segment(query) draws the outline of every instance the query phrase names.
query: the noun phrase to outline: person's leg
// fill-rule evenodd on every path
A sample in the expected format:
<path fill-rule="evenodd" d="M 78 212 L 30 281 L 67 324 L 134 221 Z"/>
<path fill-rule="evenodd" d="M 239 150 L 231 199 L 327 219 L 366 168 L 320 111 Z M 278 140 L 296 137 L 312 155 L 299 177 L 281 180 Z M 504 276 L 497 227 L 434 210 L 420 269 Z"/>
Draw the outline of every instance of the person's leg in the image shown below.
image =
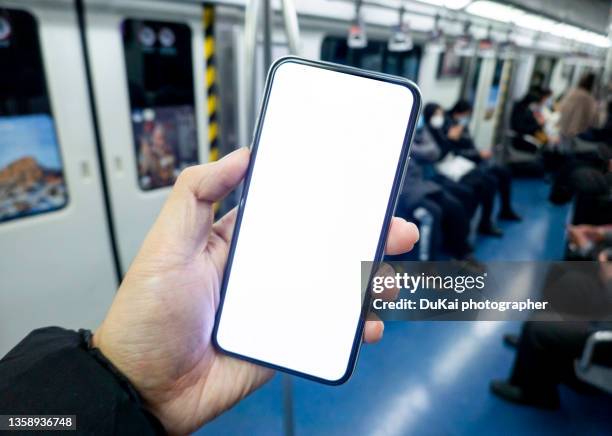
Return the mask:
<path fill-rule="evenodd" d="M 423 235 L 424 231 L 421 231 L 422 235 L 420 243 L 429 243 L 429 260 L 434 260 L 438 259 L 441 250 L 443 234 L 442 223 L 444 213 L 439 205 L 427 198 L 425 198 L 418 206 L 425 209 L 431 216 L 432 220 L 429 235 Z M 429 236 L 429 241 L 425 241 L 424 236 Z M 423 230 L 420 225 L 420 230 Z"/>
<path fill-rule="evenodd" d="M 512 175 L 510 171 L 507 167 L 499 165 L 494 165 L 488 168 L 488 172 L 497 179 L 498 191 L 500 195 L 501 205 L 500 212 L 498 216 L 501 219 L 515 221 L 520 221 L 521 219 L 519 215 L 514 212 L 511 203 L 511 197 Z"/>
<path fill-rule="evenodd" d="M 588 322 L 565 322 L 529 321 L 524 323 L 518 346 L 517 353 L 511 375 L 508 381 L 495 380 L 491 384 L 492 392 L 507 400 L 523 404 L 546 408 L 555 408 L 559 406 L 559 399 L 557 387 L 560 382 L 574 378 L 573 361 L 581 355 L 585 343 L 590 331 Z"/>
<path fill-rule="evenodd" d="M 459 200 L 450 193 L 442 191 L 429 197 L 431 201 L 435 202 L 440 208 L 442 212 L 441 222 L 443 238 L 442 245 L 450 256 L 459 259 L 464 259 L 471 253 L 472 248 L 468 242 L 468 238 L 470 230 L 470 221 L 465 209 Z"/>
<path fill-rule="evenodd" d="M 471 188 L 477 197 L 480 205 L 482 206 L 480 222 L 478 228 L 480 234 L 499 237 L 504 234 L 500 229 L 496 227 L 492 220 L 492 217 L 495 195 L 497 188 L 495 177 L 488 177 L 479 170 L 473 170 L 462 178 L 459 182 Z"/>
<path fill-rule="evenodd" d="M 470 220 L 472 219 L 479 203 L 479 199 L 471 187 L 451 180 L 443 176 L 436 176 L 434 180 L 443 187 L 443 188 L 460 201 Z"/>

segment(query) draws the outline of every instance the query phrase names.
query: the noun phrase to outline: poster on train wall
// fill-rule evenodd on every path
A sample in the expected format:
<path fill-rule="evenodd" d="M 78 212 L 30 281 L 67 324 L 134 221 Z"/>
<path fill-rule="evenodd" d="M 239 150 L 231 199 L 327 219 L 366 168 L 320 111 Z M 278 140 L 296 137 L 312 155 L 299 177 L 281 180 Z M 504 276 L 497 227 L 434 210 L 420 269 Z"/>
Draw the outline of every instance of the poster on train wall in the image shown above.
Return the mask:
<path fill-rule="evenodd" d="M 445 49 L 439 56 L 437 75 L 438 79 L 444 79 L 461 78 L 463 71 L 465 58 L 459 55 L 452 44 L 447 44 Z"/>
<path fill-rule="evenodd" d="M 198 163 L 197 132 L 194 108 L 190 105 L 150 108 L 132 111 L 132 121 L 137 160 L 138 183 L 142 190 L 150 190 L 172 185 L 182 170 L 187 167 Z"/>
<path fill-rule="evenodd" d="M 60 209 L 68 203 L 68 196 L 59 148 L 52 118 L 47 114 L 36 114 L 19 116 L 0 116 L 0 222 Z"/>

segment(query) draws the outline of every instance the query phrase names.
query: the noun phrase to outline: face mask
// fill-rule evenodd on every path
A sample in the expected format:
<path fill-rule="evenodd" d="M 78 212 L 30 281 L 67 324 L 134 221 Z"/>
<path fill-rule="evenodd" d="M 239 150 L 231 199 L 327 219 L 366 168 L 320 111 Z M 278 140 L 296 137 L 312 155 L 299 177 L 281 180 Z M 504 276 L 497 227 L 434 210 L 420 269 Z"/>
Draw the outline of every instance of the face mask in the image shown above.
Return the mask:
<path fill-rule="evenodd" d="M 470 119 L 469 117 L 462 117 L 458 119 L 458 124 L 464 126 L 462 127 L 467 127 L 469 123 Z"/>
<path fill-rule="evenodd" d="M 441 115 L 433 115 L 430 121 L 431 126 L 436 129 L 441 129 L 444 123 L 444 117 Z"/>

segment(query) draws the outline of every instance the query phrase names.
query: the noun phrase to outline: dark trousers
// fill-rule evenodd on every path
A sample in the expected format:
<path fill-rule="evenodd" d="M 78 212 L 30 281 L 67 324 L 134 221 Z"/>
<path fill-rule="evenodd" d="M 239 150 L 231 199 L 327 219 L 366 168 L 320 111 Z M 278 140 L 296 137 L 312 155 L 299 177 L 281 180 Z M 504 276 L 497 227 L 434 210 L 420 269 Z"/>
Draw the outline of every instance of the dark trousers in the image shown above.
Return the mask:
<path fill-rule="evenodd" d="M 485 228 L 492 225 L 492 216 L 495 196 L 497 189 L 497 180 L 493 175 L 487 174 L 479 169 L 474 169 L 460 179 L 460 183 L 470 188 L 474 194 L 479 204 L 482 206 L 480 224 L 479 223 L 480 228 Z"/>
<path fill-rule="evenodd" d="M 580 317 L 581 321 L 527 321 L 523 325 L 516 357 L 510 381 L 514 385 L 521 387 L 525 393 L 533 398 L 548 399 L 557 394 L 557 385 L 562 382 L 567 383 L 575 387 L 584 387 L 575 377 L 574 361 L 581 356 L 588 336 L 596 329 L 612 330 L 612 322 L 596 321 L 607 319 L 610 312 L 610 303 L 605 288 L 598 278 L 599 265 L 591 262 L 574 262 L 553 265 L 547 275 L 543 293 L 543 300 L 549 301 L 553 311 L 563 316 Z M 612 364 L 612 350 L 608 344 L 596 350 L 593 358 L 596 362 L 608 365 Z"/>
<path fill-rule="evenodd" d="M 484 172 L 485 176 L 494 178 L 497 185 L 497 190 L 500 194 L 501 206 L 500 211 L 503 213 L 512 211 L 511 200 L 512 172 L 507 167 L 499 165 L 493 165 L 485 167 Z"/>
<path fill-rule="evenodd" d="M 460 200 L 453 195 L 447 192 L 443 191 L 430 195 L 427 198 L 438 205 L 441 211 L 440 219 L 443 236 L 443 247 L 450 256 L 460 259 L 464 258 L 472 251 L 472 247 L 469 245 L 468 240 L 470 229 L 470 216 Z"/>
<path fill-rule="evenodd" d="M 449 194 L 453 196 L 461 203 L 463 208 L 467 215 L 469 220 L 471 220 L 480 202 L 480 198 L 474 191 L 473 187 L 460 182 L 455 182 L 441 175 L 436 175 L 433 180 L 443 187 Z"/>
<path fill-rule="evenodd" d="M 510 380 L 511 384 L 521 387 L 527 396 L 546 400 L 557 395 L 557 387 L 559 383 L 565 382 L 575 386 L 579 384 L 576 378 L 574 370 L 574 360 L 581 356 L 586 340 L 591 332 L 589 322 L 571 322 L 529 321 L 524 323 L 521 334 L 517 353 Z"/>

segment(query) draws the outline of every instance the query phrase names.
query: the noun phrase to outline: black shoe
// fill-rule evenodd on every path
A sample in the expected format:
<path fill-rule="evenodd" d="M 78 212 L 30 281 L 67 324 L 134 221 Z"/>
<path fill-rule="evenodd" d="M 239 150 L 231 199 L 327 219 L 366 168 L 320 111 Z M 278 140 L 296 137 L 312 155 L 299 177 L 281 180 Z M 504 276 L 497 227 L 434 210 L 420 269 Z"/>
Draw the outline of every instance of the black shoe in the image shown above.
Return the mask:
<path fill-rule="evenodd" d="M 526 394 L 523 388 L 511 384 L 503 380 L 493 380 L 490 384 L 490 390 L 497 396 L 503 399 L 514 403 L 536 407 L 546 409 L 558 409 L 560 406 L 560 401 L 558 392 L 554 391 L 543 395 L 533 396 Z"/>
<path fill-rule="evenodd" d="M 512 348 L 517 348 L 519 344 L 519 335 L 513 334 L 506 334 L 504 335 L 503 336 L 503 340 L 504 344 Z"/>
<path fill-rule="evenodd" d="M 518 222 L 522 221 L 522 217 L 517 214 L 512 210 L 511 209 L 509 210 L 505 210 L 500 212 L 497 219 L 509 221 L 514 221 Z"/>
<path fill-rule="evenodd" d="M 485 236 L 497 237 L 499 238 L 503 236 L 503 232 L 500 228 L 493 224 L 491 224 L 484 226 L 480 226 L 478 230 L 478 233 Z"/>

